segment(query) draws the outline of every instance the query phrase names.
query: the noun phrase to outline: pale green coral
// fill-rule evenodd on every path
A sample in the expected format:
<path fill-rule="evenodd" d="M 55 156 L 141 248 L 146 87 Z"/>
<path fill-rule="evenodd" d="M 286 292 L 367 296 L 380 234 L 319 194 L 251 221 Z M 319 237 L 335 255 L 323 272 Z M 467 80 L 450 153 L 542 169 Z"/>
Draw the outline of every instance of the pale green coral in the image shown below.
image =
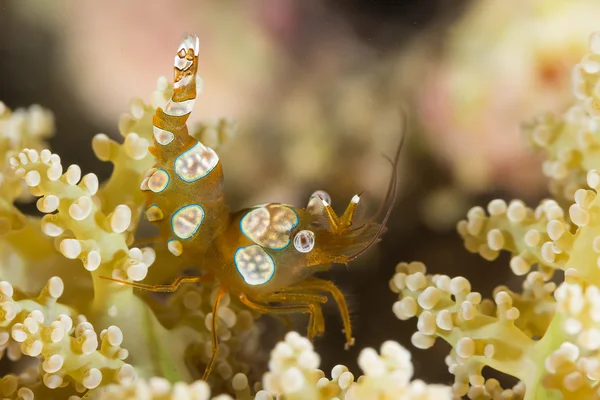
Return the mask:
<path fill-rule="evenodd" d="M 357 362 L 365 374 L 356 379 L 345 365 L 336 365 L 331 372 L 331 379 L 325 377 L 325 373 L 319 369 L 320 358 L 309 341 L 295 332 L 291 332 L 286 335 L 285 340 L 278 343 L 271 353 L 268 372 L 263 377 L 263 389 L 259 390 L 253 395 L 246 375 L 238 372 L 231 381 L 231 386 L 234 396 L 222 395 L 211 398 L 215 400 L 225 400 L 229 399 L 244 400 L 272 400 L 276 398 L 282 398 L 290 400 L 319 400 L 334 399 L 345 400 L 372 399 L 390 400 L 394 399 L 413 400 L 448 400 L 452 398 L 450 388 L 442 385 L 428 385 L 418 380 L 411 381 L 413 370 L 410 353 L 396 342 L 390 341 L 383 343 L 380 355 L 372 348 L 363 349 Z M 209 400 L 211 391 L 206 382 L 196 382 L 190 385 L 179 383 L 173 385 L 161 378 L 152 378 L 146 382 L 139 380 L 132 384 L 108 387 L 105 393 L 98 397 L 102 400 L 131 399 L 145 398 L 156 400 L 187 398 L 194 400 Z"/>
<path fill-rule="evenodd" d="M 23 185 L 20 179 L 15 176 L 8 162 L 9 158 L 20 152 L 22 148 L 27 147 L 40 150 L 47 147 L 46 141 L 54 132 L 54 123 L 52 114 L 39 106 L 33 106 L 28 109 L 19 109 L 12 111 L 0 102 L 0 161 L 2 166 L 0 170 L 0 214 L 0 234 L 4 234 L 12 228 L 20 228 L 24 223 L 24 217 L 14 208 L 13 201 L 26 196 L 26 192 L 22 190 Z"/>
<path fill-rule="evenodd" d="M 572 79 L 572 88 L 577 102 L 562 116 L 557 116 L 549 113 L 541 115 L 524 124 L 523 130 L 528 141 L 534 148 L 541 149 L 546 153 L 547 159 L 543 164 L 542 170 L 546 176 L 550 178 L 550 189 L 562 199 L 572 199 L 576 190 L 586 186 L 586 176 L 589 170 L 597 169 L 600 164 L 600 153 L 597 148 L 600 141 L 600 91 L 600 31 L 590 35 L 589 46 L 590 52 L 584 56 L 580 63 L 573 68 Z"/>
<path fill-rule="evenodd" d="M 46 140 L 54 133 L 54 122 L 52 113 L 38 106 L 33 106 L 28 109 L 19 109 L 12 111 L 0 102 L 0 241 L 0 263 L 2 267 L 2 279 L 8 280 L 22 290 L 27 291 L 35 291 L 40 289 L 50 277 L 54 275 L 50 269 L 39 270 L 40 261 L 48 267 L 62 263 L 63 258 L 53 251 L 52 241 L 39 230 L 39 220 L 33 218 L 27 218 L 14 206 L 15 201 L 30 196 L 27 192 L 25 183 L 15 175 L 13 168 L 9 165 L 9 159 L 17 154 L 25 147 L 40 150 L 47 147 Z"/>
<path fill-rule="evenodd" d="M 134 379 L 135 374 L 132 366 L 121 361 L 127 357 L 128 352 L 120 347 L 124 336 L 118 327 L 112 326 L 100 334 L 100 349 L 97 335 L 91 324 L 74 310 L 57 302 L 65 288 L 60 277 L 52 277 L 37 298 L 30 298 L 15 292 L 12 286 L 6 281 L 0 282 L 0 307 L 1 311 L 0 326 L 0 349 L 7 350 L 8 357 L 12 360 L 17 360 L 23 355 L 37 358 L 41 361 L 39 381 L 29 382 L 27 376 L 18 378 L 16 382 L 26 381 L 28 389 L 34 393 L 73 384 L 72 392 L 95 388 L 103 382 L 107 383 L 111 382 L 126 383 Z M 20 390 L 9 382 L 4 384 L 14 388 L 5 390 L 24 397 Z"/>
<path fill-rule="evenodd" d="M 439 336 L 451 344 L 454 348 L 448 360 L 450 371 L 457 378 L 453 388 L 455 395 L 463 396 L 469 392 L 469 385 L 481 387 L 486 383 L 481 370 L 486 366 L 490 366 L 505 373 L 515 376 L 527 383 L 533 383 L 539 380 L 540 371 L 532 368 L 523 368 L 521 361 L 534 354 L 535 341 L 517 327 L 515 322 L 520 316 L 519 310 L 513 306 L 513 299 L 507 291 L 499 291 L 495 296 L 495 302 L 483 300 L 480 293 L 471 291 L 470 283 L 463 277 L 451 278 L 445 275 L 426 275 L 425 267 L 422 263 L 414 262 L 410 264 L 402 263 L 397 266 L 396 273 L 390 283 L 392 290 L 400 294 L 402 298 L 393 305 L 393 311 L 399 319 L 418 317 L 418 330 L 412 337 L 412 344 L 421 349 L 430 348 Z"/>
<path fill-rule="evenodd" d="M 357 362 L 365 374 L 356 379 L 346 366 L 336 365 L 331 372 L 331 379 L 327 378 L 323 372 L 317 369 L 321 360 L 307 339 L 294 332 L 286 334 L 285 341 L 278 343 L 272 352 L 269 367 L 270 371 L 263 376 L 264 391 L 257 393 L 256 399 L 272 399 L 282 395 L 287 399 L 340 399 L 353 400 L 375 398 L 385 400 L 390 399 L 422 400 L 451 399 L 451 392 L 448 387 L 440 385 L 427 385 L 417 380 L 411 382 L 413 371 L 410 353 L 396 342 L 388 341 L 382 344 L 380 355 L 372 348 L 362 349 Z"/>
<path fill-rule="evenodd" d="M 453 349 L 447 360 L 450 372 L 455 375 L 454 394 L 475 399 L 495 398 L 554 399 L 600 399 L 600 200 L 597 195 L 600 185 L 600 158 L 598 152 L 598 90 L 600 79 L 600 33 L 594 33 L 590 40 L 590 52 L 574 70 L 573 81 L 577 103 L 561 118 L 545 115 L 524 126 L 526 136 L 535 147 L 546 150 L 549 159 L 542 165 L 561 204 L 567 202 L 565 209 L 555 200 L 546 200 L 533 210 L 518 200 L 507 203 L 501 200 L 491 201 L 486 210 L 475 206 L 457 226 L 466 248 L 488 260 L 494 260 L 503 249 L 511 254 L 510 267 L 516 275 L 526 275 L 521 294 L 513 292 L 504 287 L 498 287 L 494 292 L 494 302 L 483 300 L 479 293 L 471 292 L 470 283 L 463 277 L 450 278 L 444 275 L 426 275 L 425 266 L 419 263 L 399 264 L 389 287 L 400 296 L 392 309 L 400 320 L 418 316 L 417 331 L 412 338 L 413 344 L 421 348 L 430 348 L 438 336 L 452 345 Z M 490 386 L 481 374 L 485 365 L 518 378 L 521 382 L 515 388 L 502 391 L 495 382 Z M 565 280 L 557 287 L 553 280 L 556 271 L 560 271 Z"/>

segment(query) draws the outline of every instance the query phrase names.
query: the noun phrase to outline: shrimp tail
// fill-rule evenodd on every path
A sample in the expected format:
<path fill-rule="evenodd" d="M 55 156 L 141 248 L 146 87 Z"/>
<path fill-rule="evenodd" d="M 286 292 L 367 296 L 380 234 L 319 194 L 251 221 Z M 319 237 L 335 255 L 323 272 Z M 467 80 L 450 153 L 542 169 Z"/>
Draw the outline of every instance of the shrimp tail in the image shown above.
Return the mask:
<path fill-rule="evenodd" d="M 154 147 L 150 150 L 158 158 L 168 158 L 167 153 L 178 153 L 183 148 L 188 147 L 194 139 L 189 135 L 186 123 L 193 109 L 197 93 L 196 83 L 197 79 L 199 47 L 199 40 L 197 36 L 187 34 L 182 41 L 174 58 L 174 91 L 172 96 L 163 108 L 158 107 L 153 118 Z"/>
<path fill-rule="evenodd" d="M 156 161 L 155 165 L 147 171 L 142 180 L 140 188 L 146 192 L 146 218 L 159 227 L 161 239 L 166 239 L 168 249 L 176 256 L 180 256 L 184 250 L 201 254 L 205 251 L 213 236 L 226 227 L 229 216 L 229 210 L 225 202 L 223 191 L 223 172 L 219 158 L 214 150 L 204 145 L 189 134 L 186 123 L 192 111 L 197 93 L 196 83 L 198 67 L 199 41 L 196 36 L 186 35 L 180 45 L 174 59 L 174 93 L 164 107 L 158 107 L 153 118 L 153 129 L 154 143 L 149 149 Z"/>

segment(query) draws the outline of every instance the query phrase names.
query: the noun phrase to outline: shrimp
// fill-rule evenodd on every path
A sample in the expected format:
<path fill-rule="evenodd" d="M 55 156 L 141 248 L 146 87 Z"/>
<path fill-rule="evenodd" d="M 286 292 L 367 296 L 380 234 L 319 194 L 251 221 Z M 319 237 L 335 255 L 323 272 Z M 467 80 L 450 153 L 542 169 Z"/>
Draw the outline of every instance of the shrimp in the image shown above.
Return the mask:
<path fill-rule="evenodd" d="M 165 241 L 172 256 L 185 258 L 204 272 L 202 276 L 182 276 L 170 285 L 150 285 L 106 278 L 112 281 L 156 292 L 175 292 L 181 284 L 218 281 L 220 288 L 213 304 L 212 337 L 212 355 L 202 379 L 208 378 L 219 350 L 215 316 L 223 295 L 230 292 L 249 308 L 264 314 L 286 315 L 292 313 L 309 314 L 308 333 L 309 340 L 325 332 L 322 306 L 330 294 L 340 310 L 348 349 L 354 342 L 348 308 L 343 294 L 332 282 L 313 276 L 316 272 L 329 269 L 333 263 L 347 264 L 361 255 L 380 240 L 394 205 L 397 189 L 397 168 L 405 131 L 393 159 L 387 158 L 393 168 L 388 188 L 378 214 L 356 227 L 353 218 L 361 199 L 360 195 L 353 196 L 342 215 L 338 216 L 331 206 L 331 197 L 321 189 L 313 193 L 305 207 L 271 203 L 232 212 L 226 204 L 223 191 L 223 168 L 216 152 L 189 135 L 186 123 L 192 111 L 197 92 L 196 88 L 199 42 L 197 36 L 187 35 L 179 47 L 174 62 L 174 94 L 163 108 L 157 108 L 153 121 L 154 144 L 149 149 L 157 162 L 144 176 L 140 188 L 147 193 L 146 217 L 160 229 L 159 239 Z"/>

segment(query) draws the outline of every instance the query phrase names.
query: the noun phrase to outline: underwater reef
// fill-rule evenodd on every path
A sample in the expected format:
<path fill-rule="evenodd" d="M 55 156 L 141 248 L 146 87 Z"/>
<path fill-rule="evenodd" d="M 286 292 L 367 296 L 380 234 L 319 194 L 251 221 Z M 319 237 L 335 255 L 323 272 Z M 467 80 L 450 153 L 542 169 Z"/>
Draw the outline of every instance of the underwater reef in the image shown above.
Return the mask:
<path fill-rule="evenodd" d="M 518 293 L 500 285 L 489 299 L 472 289 L 467 278 L 427 274 L 425 265 L 417 261 L 399 263 L 389 285 L 399 298 L 389 309 L 401 320 L 418 318 L 411 344 L 420 350 L 432 347 L 438 337 L 453 346 L 445 361 L 456 382 L 451 386 L 424 383 L 414 378 L 410 351 L 395 341 L 385 341 L 379 349 L 364 348 L 357 359 L 362 375 L 340 364 L 326 372 L 319 369 L 320 359 L 308 338 L 291 331 L 272 349 L 264 349 L 257 321 L 263 313 L 275 313 L 265 303 L 294 303 L 293 311 L 309 314 L 308 336 L 322 333 L 325 324 L 319 306 L 328 300 L 314 291 L 327 287 L 344 316 L 343 296 L 315 278 L 302 276 L 306 293 L 286 293 L 284 284 L 271 288 L 279 297 L 270 296 L 253 287 L 283 281 L 276 269 L 294 275 L 297 259 L 305 266 L 349 260 L 371 245 L 359 228 L 349 229 L 359 198 L 354 196 L 342 218 L 336 216 L 323 192 L 311 197 L 305 210 L 283 205 L 258 206 L 234 218 L 221 206 L 221 199 L 199 191 L 203 186 L 176 184 L 174 172 L 185 182 L 200 182 L 221 169 L 215 150 L 236 137 L 236 124 L 225 119 L 189 127 L 185 124 L 201 81 L 195 82 L 197 52 L 189 42 L 175 56 L 175 83 L 161 76 L 148 104 L 136 97 L 118 123 L 122 142 L 98 133 L 90 144 L 99 159 L 113 164 L 112 176 L 104 182 L 76 165 L 63 166 L 60 156 L 47 148 L 54 129 L 52 112 L 37 106 L 13 111 L 0 102 L 0 347 L 16 372 L 0 378 L 0 398 L 5 399 L 295 399 L 449 399 L 467 396 L 472 399 L 600 399 L 600 208 L 596 199 L 600 178 L 600 32 L 590 36 L 589 52 L 573 70 L 574 103 L 563 115 L 545 114 L 522 124 L 527 143 L 547 156 L 542 166 L 554 197 L 531 209 L 519 200 L 493 200 L 486 207 L 473 207 L 457 227 L 467 250 L 493 261 L 503 250 L 512 254 L 508 267 L 524 281 Z M 214 228 L 200 234 L 226 238 L 225 251 L 236 250 L 234 269 L 212 270 L 201 262 L 192 266 L 218 278 L 200 282 L 202 278 L 181 280 L 190 270 L 188 252 L 205 261 L 223 261 L 204 241 L 189 242 L 205 222 Z M 485 366 L 518 379 L 514 388 L 502 388 L 498 380 L 484 378 Z M 23 214 L 14 203 L 34 199 L 41 216 Z M 147 219 L 161 228 L 158 237 L 148 237 L 143 226 Z M 222 234 L 220 223 L 238 227 L 240 235 Z M 183 213 L 179 204 L 192 198 L 201 203 Z M 257 365 L 268 361 L 268 373 L 255 378 Z M 366 233 L 378 240 L 379 226 L 365 226 Z M 247 298 L 251 294 L 265 302 L 261 308 Z M 218 192 L 220 181 L 211 179 L 207 187 Z M 324 228 L 347 240 L 330 239 Z M 272 233 L 263 218 L 277 222 Z M 136 288 L 155 289 L 173 294 L 158 294 Z M 346 328 L 347 344 L 352 344 L 351 332 Z M 224 283 L 237 290 L 224 291 Z"/>

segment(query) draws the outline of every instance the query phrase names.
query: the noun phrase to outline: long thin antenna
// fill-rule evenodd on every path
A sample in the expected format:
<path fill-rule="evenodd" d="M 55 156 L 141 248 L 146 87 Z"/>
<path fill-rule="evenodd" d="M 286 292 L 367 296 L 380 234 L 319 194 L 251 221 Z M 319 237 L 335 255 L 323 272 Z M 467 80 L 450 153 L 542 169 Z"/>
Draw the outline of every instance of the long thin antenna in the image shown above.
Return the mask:
<path fill-rule="evenodd" d="M 403 120 L 401 131 L 402 135 L 393 160 L 388 157 L 387 155 L 383 154 L 384 158 L 389 161 L 392 167 L 392 174 L 386 195 L 379 209 L 374 218 L 378 218 L 383 210 L 387 209 L 386 213 L 377 232 L 364 248 L 348 258 L 347 262 L 354 260 L 368 250 L 379 238 L 385 229 L 386 224 L 391 214 L 397 195 L 397 168 L 401 152 L 407 135 L 408 127 L 408 114 L 405 108 L 401 107 L 402 120 Z M 387 207 L 384 206 L 388 203 Z"/>

